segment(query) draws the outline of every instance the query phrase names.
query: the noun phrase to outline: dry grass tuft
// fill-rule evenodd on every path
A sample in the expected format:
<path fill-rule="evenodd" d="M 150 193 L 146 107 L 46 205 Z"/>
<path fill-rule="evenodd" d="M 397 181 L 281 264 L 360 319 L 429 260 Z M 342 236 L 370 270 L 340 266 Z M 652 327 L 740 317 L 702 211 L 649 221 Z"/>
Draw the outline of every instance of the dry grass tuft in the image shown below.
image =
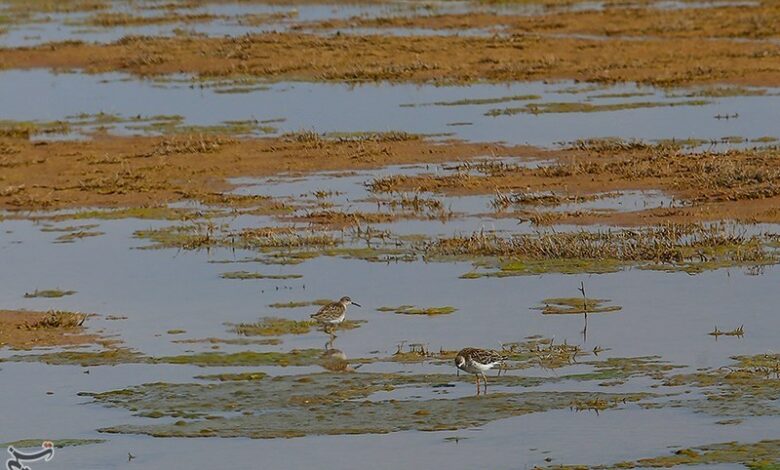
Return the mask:
<path fill-rule="evenodd" d="M 428 256 L 491 256 L 540 260 L 563 259 L 606 259 L 630 262 L 677 263 L 689 261 L 711 261 L 717 259 L 725 259 L 733 263 L 763 263 L 775 258 L 764 246 L 759 237 L 736 233 L 720 225 L 667 224 L 648 228 L 632 230 L 627 229 L 592 232 L 586 231 L 558 233 L 554 232 L 518 235 L 504 238 L 494 234 L 481 232 L 466 236 L 439 239 L 428 244 L 423 251 Z"/>
<path fill-rule="evenodd" d="M 53 310 L 38 320 L 30 323 L 26 322 L 18 327 L 29 330 L 57 328 L 70 329 L 82 326 L 88 315 L 81 313 Z"/>

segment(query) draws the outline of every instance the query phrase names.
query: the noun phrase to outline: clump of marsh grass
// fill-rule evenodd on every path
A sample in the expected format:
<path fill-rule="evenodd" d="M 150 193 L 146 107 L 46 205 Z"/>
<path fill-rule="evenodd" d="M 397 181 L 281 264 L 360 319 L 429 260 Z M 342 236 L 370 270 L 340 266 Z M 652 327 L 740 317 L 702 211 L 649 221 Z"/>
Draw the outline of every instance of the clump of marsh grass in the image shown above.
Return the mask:
<path fill-rule="evenodd" d="M 317 247 L 328 247 L 335 246 L 340 244 L 340 240 L 325 232 L 317 232 L 315 231 L 300 233 L 290 229 L 286 230 L 264 229 L 245 229 L 238 233 L 237 236 L 243 246 L 249 248 L 294 248 Z"/>
<path fill-rule="evenodd" d="M 744 325 L 741 326 L 730 331 L 721 331 L 716 325 L 714 330 L 708 334 L 715 337 L 723 336 L 727 336 L 744 337 Z"/>
<path fill-rule="evenodd" d="M 627 151 L 634 150 L 645 150 L 653 146 L 640 140 L 633 139 L 609 138 L 595 138 L 593 139 L 578 139 L 568 144 L 568 148 L 573 149 L 598 153 L 605 152 Z"/>
<path fill-rule="evenodd" d="M 418 192 L 411 195 L 407 193 L 401 193 L 398 198 L 394 198 L 387 201 L 380 201 L 379 204 L 388 206 L 394 209 L 399 208 L 410 210 L 416 213 L 431 210 L 440 211 L 444 209 L 442 202 L 440 200 L 433 198 L 428 198 L 421 196 Z"/>
<path fill-rule="evenodd" d="M 324 142 L 324 138 L 318 133 L 314 131 L 308 130 L 303 130 L 295 132 L 286 133 L 282 135 L 282 139 L 289 142 L 308 144 L 312 144 L 316 146 L 321 146 Z"/>
<path fill-rule="evenodd" d="M 166 156 L 184 154 L 204 154 L 217 152 L 224 146 L 235 142 L 235 140 L 227 137 L 201 134 L 196 135 L 176 136 L 162 140 L 149 152 L 140 156 L 145 157 Z"/>
<path fill-rule="evenodd" d="M 454 256 L 478 256 L 516 258 L 538 260 L 573 259 L 590 259 L 656 263 L 712 262 L 719 261 L 734 264 L 763 264 L 776 259 L 757 236 L 748 236 L 726 228 L 719 224 L 710 225 L 690 224 L 667 224 L 647 228 L 599 231 L 550 232 L 503 237 L 493 233 L 479 232 L 471 235 L 439 239 L 428 243 L 423 250 L 427 257 Z"/>
<path fill-rule="evenodd" d="M 616 193 L 606 193 L 579 195 L 557 194 L 553 192 L 522 192 L 524 191 L 505 193 L 496 189 L 496 194 L 490 204 L 497 210 L 502 210 L 515 205 L 533 205 L 556 206 L 568 203 L 579 203 L 596 200 L 596 199 L 613 197 L 619 195 Z"/>
<path fill-rule="evenodd" d="M 41 318 L 33 322 L 25 322 L 21 327 L 29 330 L 61 328 L 64 329 L 74 328 L 82 326 L 88 315 L 82 313 L 54 310 L 48 312 Z"/>

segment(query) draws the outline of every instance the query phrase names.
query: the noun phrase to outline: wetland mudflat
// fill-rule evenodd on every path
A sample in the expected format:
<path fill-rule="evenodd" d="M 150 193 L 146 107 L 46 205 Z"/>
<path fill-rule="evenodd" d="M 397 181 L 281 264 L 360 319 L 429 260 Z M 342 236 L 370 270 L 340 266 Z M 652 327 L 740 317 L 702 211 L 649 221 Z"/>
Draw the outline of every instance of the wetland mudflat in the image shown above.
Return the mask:
<path fill-rule="evenodd" d="M 773 2 L 555 2 L 464 2 L 152 1 L 0 2 L 0 398 L 4 419 L 0 443 L 31 452 L 49 439 L 56 448 L 52 461 L 30 463 L 31 468 L 231 467 L 236 468 L 418 468 L 776 468 L 780 463 L 780 366 L 776 286 L 780 277 L 780 214 L 778 8 Z M 472 376 L 455 374 L 455 353 L 467 346 L 499 350 L 507 373 L 488 375 L 488 393 L 475 396 Z M 360 302 L 337 327 L 324 329 L 310 315 L 346 294 Z"/>

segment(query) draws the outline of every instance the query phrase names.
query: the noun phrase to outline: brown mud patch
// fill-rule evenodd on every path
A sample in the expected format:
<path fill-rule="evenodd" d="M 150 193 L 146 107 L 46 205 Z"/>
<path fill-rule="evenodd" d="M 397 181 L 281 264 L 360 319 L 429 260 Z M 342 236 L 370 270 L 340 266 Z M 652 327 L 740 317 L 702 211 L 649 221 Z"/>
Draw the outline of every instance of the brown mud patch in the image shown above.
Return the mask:
<path fill-rule="evenodd" d="M 125 137 L 103 136 L 90 141 L 60 141 L 45 143 L 34 143 L 21 139 L 7 139 L 19 152 L 0 156 L 0 209 L 19 210 L 34 210 L 82 207 L 157 207 L 161 204 L 185 200 L 197 200 L 206 204 L 231 207 L 255 206 L 266 213 L 278 213 L 286 210 L 282 204 L 269 198 L 232 196 L 222 193 L 233 188 L 226 179 L 241 176 L 267 176 L 281 173 L 376 168 L 390 164 L 463 160 L 491 154 L 545 153 L 531 148 L 467 143 L 453 141 L 437 142 L 395 133 L 371 135 L 356 139 L 325 139 L 309 132 L 277 138 L 240 139 L 219 136 L 189 135 L 170 137 Z"/>
<path fill-rule="evenodd" d="M 49 0 L 3 0 L 0 4 L 5 7 L 4 13 L 16 18 L 23 17 L 37 13 L 59 14 L 66 13 L 85 12 L 105 10 L 110 8 L 110 2 L 103 0 L 73 0 L 69 1 Z"/>
<path fill-rule="evenodd" d="M 28 349 L 45 347 L 69 346 L 100 343 L 104 341 L 98 335 L 86 333 L 82 325 L 88 315 L 80 313 L 54 311 L 44 312 L 9 310 L 0 310 L 0 347 L 8 347 L 14 349 Z"/>
<path fill-rule="evenodd" d="M 143 76 L 187 73 L 205 78 L 251 76 L 274 80 L 298 80 L 362 82 L 383 81 L 446 83 L 500 82 L 557 79 L 569 79 L 604 83 L 633 82 L 666 86 L 717 83 L 780 86 L 780 45 L 723 39 L 707 40 L 705 48 L 701 38 L 591 39 L 520 34 L 507 37 L 354 36 L 337 34 L 329 36 L 293 33 L 263 33 L 232 38 L 211 38 L 198 36 L 156 37 L 128 37 L 103 45 L 76 41 L 44 44 L 32 47 L 0 49 L 0 69 L 47 68 L 57 70 L 81 69 L 92 73 L 120 71 Z"/>
<path fill-rule="evenodd" d="M 577 11 L 554 11 L 541 15 L 519 15 L 505 12 L 497 13 L 487 11 L 450 14 L 419 15 L 413 16 L 357 17 L 341 20 L 332 19 L 308 23 L 300 23 L 295 27 L 303 29 L 321 29 L 380 28 L 417 28 L 453 31 L 475 29 L 523 34 L 533 33 L 545 35 L 585 35 L 606 37 L 630 37 L 638 40 L 656 37 L 709 39 L 718 38 L 766 39 L 780 36 L 780 6 L 775 2 L 757 2 L 753 5 L 708 5 L 702 8 L 608 8 Z"/>

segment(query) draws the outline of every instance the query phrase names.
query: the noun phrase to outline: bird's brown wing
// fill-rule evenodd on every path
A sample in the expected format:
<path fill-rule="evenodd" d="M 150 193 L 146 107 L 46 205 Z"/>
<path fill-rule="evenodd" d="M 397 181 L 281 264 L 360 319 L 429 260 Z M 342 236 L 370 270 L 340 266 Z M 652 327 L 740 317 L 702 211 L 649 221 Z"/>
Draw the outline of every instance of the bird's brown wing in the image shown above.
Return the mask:
<path fill-rule="evenodd" d="M 324 319 L 335 316 L 339 316 L 341 312 L 341 305 L 338 303 L 332 303 L 321 307 L 319 311 L 311 315 L 310 317 L 316 319 Z"/>
<path fill-rule="evenodd" d="M 504 357 L 497 351 L 493 350 L 482 349 L 478 349 L 472 348 L 471 352 L 470 350 L 471 359 L 482 364 L 487 364 L 499 362 L 503 361 Z"/>
<path fill-rule="evenodd" d="M 472 355 L 476 350 L 475 348 L 468 347 L 460 350 L 457 354 L 457 355 L 465 357 L 468 357 Z"/>

